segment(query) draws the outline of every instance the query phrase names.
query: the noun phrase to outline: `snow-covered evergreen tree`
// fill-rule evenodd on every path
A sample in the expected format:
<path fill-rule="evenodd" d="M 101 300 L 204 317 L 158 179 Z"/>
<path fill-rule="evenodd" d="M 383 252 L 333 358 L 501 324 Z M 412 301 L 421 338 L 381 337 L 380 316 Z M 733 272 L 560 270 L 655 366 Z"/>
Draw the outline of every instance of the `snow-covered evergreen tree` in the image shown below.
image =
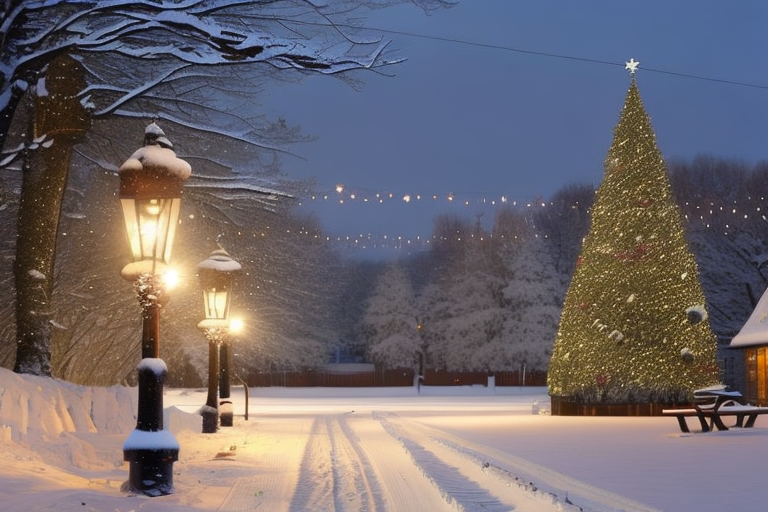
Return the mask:
<path fill-rule="evenodd" d="M 374 291 L 370 297 L 364 314 L 362 330 L 366 338 L 369 355 L 374 362 L 388 368 L 417 368 L 422 347 L 418 324 L 418 314 L 416 308 L 416 300 L 410 278 L 403 266 L 395 262 L 389 265 L 379 278 Z"/>
<path fill-rule="evenodd" d="M 422 298 L 425 314 L 423 325 L 424 333 L 429 342 L 430 360 L 435 368 L 449 370 L 493 371 L 503 366 L 504 341 L 501 336 L 504 314 L 502 269 L 494 245 L 485 233 L 476 232 L 466 245 L 461 258 L 453 261 L 443 270 L 434 285 L 426 289 Z"/>
<path fill-rule="evenodd" d="M 525 236 L 519 239 L 505 261 L 508 269 L 508 282 L 503 290 L 506 307 L 506 312 L 502 329 L 509 366 L 514 369 L 546 370 L 556 334 L 561 308 L 560 298 L 564 284 L 557 272 L 547 245 L 542 238 L 531 230 Z"/>

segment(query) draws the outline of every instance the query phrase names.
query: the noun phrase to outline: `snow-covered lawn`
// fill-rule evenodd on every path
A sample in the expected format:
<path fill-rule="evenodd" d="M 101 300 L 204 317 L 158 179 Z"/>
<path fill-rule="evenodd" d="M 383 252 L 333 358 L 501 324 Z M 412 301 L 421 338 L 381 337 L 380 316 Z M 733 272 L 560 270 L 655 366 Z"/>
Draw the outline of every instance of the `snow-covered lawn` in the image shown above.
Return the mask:
<path fill-rule="evenodd" d="M 55 511 L 155 511 L 159 512 L 201 510 L 292 512 L 335 511 L 339 512 L 542 511 L 650 511 L 745 512 L 766 510 L 764 465 L 768 446 L 768 419 L 760 416 L 754 429 L 732 429 L 726 432 L 681 434 L 674 418 L 576 418 L 533 414 L 533 403 L 544 409 L 549 403 L 544 388 L 421 388 L 353 389 L 322 388 L 308 389 L 274 388 L 251 389 L 248 422 L 244 418 L 243 388 L 234 387 L 235 426 L 212 434 L 200 434 L 201 418 L 194 411 L 205 402 L 206 390 L 165 390 L 166 427 L 174 432 L 181 445 L 180 459 L 174 466 L 174 495 L 150 498 L 120 490 L 129 472 L 122 460 L 122 445 L 135 425 L 136 390 L 124 388 L 85 388 L 49 379 L 21 376 L 0 368 L 0 511 Z"/>

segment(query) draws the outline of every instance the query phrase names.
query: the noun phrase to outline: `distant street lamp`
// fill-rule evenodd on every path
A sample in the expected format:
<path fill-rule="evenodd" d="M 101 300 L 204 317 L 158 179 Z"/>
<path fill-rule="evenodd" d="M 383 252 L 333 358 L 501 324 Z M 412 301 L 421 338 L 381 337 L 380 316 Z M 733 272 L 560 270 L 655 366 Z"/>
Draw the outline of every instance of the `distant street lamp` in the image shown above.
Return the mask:
<path fill-rule="evenodd" d="M 164 278 L 170 271 L 168 264 L 179 218 L 183 182 L 190 177 L 191 169 L 188 163 L 176 157 L 171 144 L 161 129 L 153 122 L 145 130 L 144 145 L 119 167 L 120 195 L 133 261 L 123 268 L 121 274 L 127 280 L 133 282 L 142 308 L 142 359 L 138 367 L 138 410 L 136 427 L 124 444 L 124 460 L 129 462 L 129 483 L 132 489 L 150 496 L 166 495 L 173 492 L 172 465 L 178 459 L 179 445 L 173 434 L 163 429 L 163 383 L 168 371 L 164 361 L 159 358 L 159 308 L 167 302 Z"/>
<path fill-rule="evenodd" d="M 208 258 L 198 264 L 198 273 L 203 293 L 205 318 L 197 325 L 204 332 L 209 343 L 209 364 L 208 393 L 206 405 L 203 409 L 203 433 L 215 433 L 218 427 L 219 413 L 218 393 L 220 346 L 222 350 L 221 359 L 221 382 L 222 395 L 221 426 L 233 426 L 231 402 L 222 400 L 229 397 L 229 349 L 227 340 L 230 324 L 229 313 L 231 304 L 233 275 L 242 268 L 240 264 L 231 258 L 225 250 L 217 249 Z"/>

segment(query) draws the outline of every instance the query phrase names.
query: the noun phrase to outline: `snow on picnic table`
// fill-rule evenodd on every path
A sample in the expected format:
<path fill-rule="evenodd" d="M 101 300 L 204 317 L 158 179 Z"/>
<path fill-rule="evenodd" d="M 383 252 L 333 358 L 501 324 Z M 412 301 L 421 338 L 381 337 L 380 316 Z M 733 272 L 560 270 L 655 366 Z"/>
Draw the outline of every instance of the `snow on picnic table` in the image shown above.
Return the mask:
<path fill-rule="evenodd" d="M 228 511 L 255 510 L 295 512 L 512 511 L 683 511 L 712 512 L 726 510 L 763 511 L 764 454 L 768 451 L 768 423 L 761 416 L 755 428 L 706 433 L 681 434 L 674 418 L 561 417 L 531 413 L 536 409 L 549 407 L 545 388 L 422 387 L 420 395 L 415 388 L 251 388 L 248 421 L 244 420 L 243 388 L 232 387 L 236 426 L 201 435 L 201 418 L 195 412 L 206 400 L 206 390 L 165 390 L 166 428 L 173 431 L 181 446 L 179 461 L 174 464 L 174 495 L 150 498 L 121 490 L 129 469 L 122 459 L 122 446 L 135 425 L 136 390 L 131 388 L 86 388 L 43 378 L 20 376 L 0 368 L 0 510 L 7 511 Z"/>

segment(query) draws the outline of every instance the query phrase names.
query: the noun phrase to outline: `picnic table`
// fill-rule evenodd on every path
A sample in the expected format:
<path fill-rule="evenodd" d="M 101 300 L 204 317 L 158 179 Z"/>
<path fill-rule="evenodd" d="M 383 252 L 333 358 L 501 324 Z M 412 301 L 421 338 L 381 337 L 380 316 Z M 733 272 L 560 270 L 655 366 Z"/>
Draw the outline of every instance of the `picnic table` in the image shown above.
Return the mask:
<path fill-rule="evenodd" d="M 768 413 L 768 408 L 749 405 L 739 391 L 728 391 L 723 387 L 713 387 L 694 391 L 694 399 L 693 408 L 683 409 L 666 409 L 662 411 L 663 415 L 676 416 L 682 432 L 690 432 L 686 421 L 686 417 L 697 417 L 701 425 L 702 432 L 708 432 L 716 428 L 720 430 L 729 430 L 722 418 L 726 416 L 736 416 L 735 427 L 750 428 L 754 426 L 757 416 Z"/>

